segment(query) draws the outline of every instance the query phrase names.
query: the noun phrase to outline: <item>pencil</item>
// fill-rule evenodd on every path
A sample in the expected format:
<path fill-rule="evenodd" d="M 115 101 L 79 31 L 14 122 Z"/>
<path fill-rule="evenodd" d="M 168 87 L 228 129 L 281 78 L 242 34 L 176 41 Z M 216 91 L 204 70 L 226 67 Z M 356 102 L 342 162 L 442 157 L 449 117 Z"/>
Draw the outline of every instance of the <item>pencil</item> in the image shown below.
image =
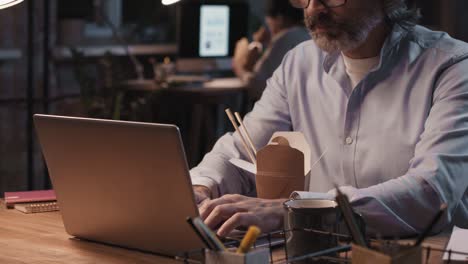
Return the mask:
<path fill-rule="evenodd" d="M 243 146 L 252 162 L 252 163 L 256 165 L 256 160 L 255 156 L 251 151 L 249 147 L 248 147 L 244 137 L 243 137 L 242 133 L 239 128 L 230 109 L 228 107 L 225 111 L 228 116 L 228 117 L 235 129 L 238 133 L 241 139 Z"/>
<path fill-rule="evenodd" d="M 194 220 L 190 217 L 187 217 L 186 220 L 189 225 L 190 225 L 193 230 L 202 241 L 205 244 L 206 248 L 211 249 L 209 250 L 214 250 L 214 249 L 213 245 L 210 244 L 206 238 L 205 240 L 205 238 L 194 224 L 193 221 Z"/>
<path fill-rule="evenodd" d="M 239 113 L 237 112 L 234 113 L 237 120 L 241 126 L 241 127 L 244 131 L 246 135 L 248 143 L 256 156 L 257 151 L 255 147 L 248 131 L 246 126 L 245 126 Z"/>
<path fill-rule="evenodd" d="M 250 226 L 247 232 L 241 242 L 238 248 L 236 253 L 243 254 L 247 253 L 255 242 L 261 231 L 257 226 L 252 226 L 254 225 Z"/>

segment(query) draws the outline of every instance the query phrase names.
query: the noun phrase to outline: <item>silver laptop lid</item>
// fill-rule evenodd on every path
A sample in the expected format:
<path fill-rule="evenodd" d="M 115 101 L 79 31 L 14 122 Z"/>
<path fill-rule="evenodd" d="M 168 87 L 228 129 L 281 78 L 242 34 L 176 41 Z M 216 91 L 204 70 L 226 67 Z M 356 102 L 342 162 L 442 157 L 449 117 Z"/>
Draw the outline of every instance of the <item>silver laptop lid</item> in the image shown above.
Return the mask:
<path fill-rule="evenodd" d="M 35 115 L 34 119 L 39 139 L 57 197 L 66 230 L 70 234 L 80 238 L 169 255 L 177 255 L 185 251 L 202 248 L 203 244 L 185 221 L 186 217 L 199 216 L 195 202 L 188 170 L 178 128 L 170 125 L 118 121 L 44 115 Z"/>

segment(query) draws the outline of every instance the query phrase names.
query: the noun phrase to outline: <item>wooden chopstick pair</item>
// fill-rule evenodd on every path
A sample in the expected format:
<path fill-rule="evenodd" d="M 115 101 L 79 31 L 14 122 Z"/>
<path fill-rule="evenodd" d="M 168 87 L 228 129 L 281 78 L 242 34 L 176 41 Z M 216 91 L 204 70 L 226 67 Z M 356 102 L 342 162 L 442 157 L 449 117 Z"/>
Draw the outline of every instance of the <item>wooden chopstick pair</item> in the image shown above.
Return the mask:
<path fill-rule="evenodd" d="M 237 112 L 236 111 L 234 116 L 232 112 L 228 107 L 225 111 L 227 115 L 233 126 L 239 135 L 244 148 L 252 163 L 256 165 L 256 155 L 257 151 L 254 145 L 247 129 L 243 123 L 242 119 L 239 113 Z M 236 118 L 240 126 L 240 128 L 236 122 Z M 247 137 L 247 142 L 246 140 Z"/>

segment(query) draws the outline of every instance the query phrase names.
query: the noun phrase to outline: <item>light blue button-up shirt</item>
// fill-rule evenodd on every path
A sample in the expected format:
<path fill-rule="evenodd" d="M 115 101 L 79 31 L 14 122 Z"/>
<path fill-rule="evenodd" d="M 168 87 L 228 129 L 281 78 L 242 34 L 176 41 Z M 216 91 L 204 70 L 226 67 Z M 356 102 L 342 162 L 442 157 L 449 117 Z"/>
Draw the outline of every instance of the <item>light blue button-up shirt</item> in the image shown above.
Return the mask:
<path fill-rule="evenodd" d="M 311 147 L 311 164 L 327 149 L 326 156 L 311 170 L 310 192 L 326 193 L 332 190 L 336 181 L 350 198 L 356 210 L 362 214 L 370 230 L 385 235 L 409 235 L 420 231 L 437 211 L 441 203 L 448 203 L 448 210 L 439 227 L 450 222 L 462 226 L 468 226 L 468 44 L 452 39 L 446 33 L 436 32 L 417 26 L 408 31 L 396 25 L 382 48 L 379 63 L 353 90 L 340 53 L 328 54 L 318 48 L 313 41 L 304 42 L 287 54 L 281 65 L 269 80 L 263 96 L 244 120 L 257 148 L 263 147 L 275 131 L 299 131 L 303 133 Z M 228 133 L 221 138 L 198 166 L 191 170 L 192 183 L 208 186 L 216 196 L 228 193 L 238 193 L 250 195 L 255 194 L 255 177 L 235 167 L 229 162 L 229 158 L 239 158 L 248 160 L 237 133 Z"/>

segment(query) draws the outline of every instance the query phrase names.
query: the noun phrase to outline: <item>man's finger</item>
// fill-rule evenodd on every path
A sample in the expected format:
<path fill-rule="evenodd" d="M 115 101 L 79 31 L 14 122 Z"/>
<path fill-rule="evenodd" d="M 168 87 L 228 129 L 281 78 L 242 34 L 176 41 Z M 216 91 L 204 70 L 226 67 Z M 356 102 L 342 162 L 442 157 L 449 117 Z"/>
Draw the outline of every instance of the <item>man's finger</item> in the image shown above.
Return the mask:
<path fill-rule="evenodd" d="M 205 195 L 198 192 L 196 192 L 195 195 L 196 204 L 200 207 L 201 204 L 205 201 L 209 199 L 209 197 Z"/>
<path fill-rule="evenodd" d="M 210 200 L 202 204 L 199 208 L 200 213 L 200 217 L 204 220 L 209 216 L 216 206 L 218 206 L 224 204 L 231 203 L 231 201 L 224 196 L 213 200 Z"/>
<path fill-rule="evenodd" d="M 210 189 L 204 186 L 198 185 L 194 185 L 193 188 L 194 193 L 197 205 L 198 205 L 202 202 L 211 197 L 211 193 Z"/>
<path fill-rule="evenodd" d="M 233 215 L 241 211 L 243 211 L 235 204 L 221 204 L 223 205 L 219 205 L 214 208 L 206 219 L 205 224 L 214 229 L 227 219 L 228 219 Z"/>
<path fill-rule="evenodd" d="M 246 212 L 238 212 L 233 215 L 221 226 L 217 232 L 218 235 L 223 237 L 227 235 L 236 228 L 242 226 L 247 226 L 255 224 L 255 225 L 259 225 L 259 223 L 256 223 L 256 217 L 250 213 Z"/>
<path fill-rule="evenodd" d="M 200 209 L 205 203 L 206 203 L 211 200 L 210 198 L 206 198 L 202 200 L 197 203 L 197 206 L 200 211 Z"/>

